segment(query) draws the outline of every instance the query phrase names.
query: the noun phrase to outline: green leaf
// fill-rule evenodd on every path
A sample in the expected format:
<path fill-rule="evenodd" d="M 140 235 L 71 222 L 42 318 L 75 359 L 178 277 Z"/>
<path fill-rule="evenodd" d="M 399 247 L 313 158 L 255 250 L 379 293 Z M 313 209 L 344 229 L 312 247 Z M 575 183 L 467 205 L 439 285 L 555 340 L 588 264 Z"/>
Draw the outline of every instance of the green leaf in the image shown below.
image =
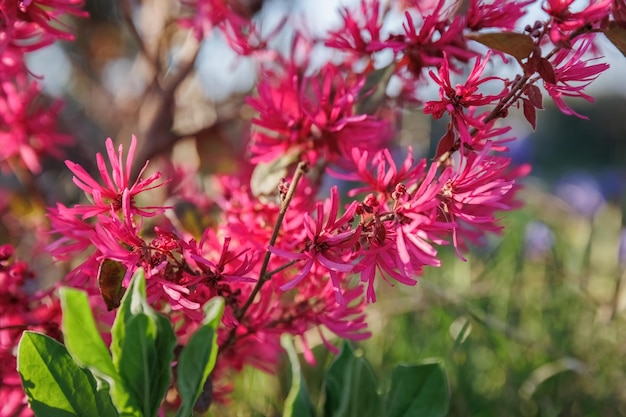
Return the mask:
<path fill-rule="evenodd" d="M 76 362 L 82 367 L 88 368 L 97 376 L 104 378 L 110 383 L 119 378 L 113 365 L 109 351 L 105 345 L 96 327 L 87 295 L 82 291 L 65 287 L 60 289 L 60 295 L 62 310 L 62 324 L 65 346 Z"/>
<path fill-rule="evenodd" d="M 283 417 L 311 417 L 315 416 L 315 410 L 311 400 L 304 380 L 301 374 L 300 365 L 297 354 L 295 350 L 291 336 L 284 334 L 281 338 L 281 344 L 288 354 L 291 366 L 292 372 L 291 388 L 284 405 Z"/>
<path fill-rule="evenodd" d="M 450 395 L 445 370 L 440 362 L 422 364 L 402 365 L 396 366 L 392 372 L 390 390 L 386 402 L 387 417 L 443 417 L 447 415 L 449 409 Z"/>
<path fill-rule="evenodd" d="M 382 403 L 377 391 L 378 381 L 371 366 L 365 358 L 355 356 L 354 352 L 348 343 L 344 343 L 342 351 L 330 366 L 325 378 L 325 385 L 326 401 L 324 407 L 324 416 L 329 417 L 358 416 L 367 416 L 378 417 L 382 415 Z"/>
<path fill-rule="evenodd" d="M 18 346 L 18 360 L 17 367 L 21 377 L 24 390 L 29 400 L 30 405 L 36 415 L 40 417 L 98 416 L 107 417 L 114 417 L 118 414 L 111 401 L 108 391 L 104 389 L 98 389 L 96 380 L 90 372 L 79 367 L 69 354 L 64 346 L 48 336 L 26 330 L 23 334 Z"/>
<path fill-rule="evenodd" d="M 217 340 L 217 330 L 223 314 L 225 305 L 224 298 L 216 297 L 206 303 L 203 324 L 192 336 L 180 355 L 177 368 L 177 387 L 183 402 L 177 413 L 177 417 L 185 417 L 191 415 L 192 410 L 203 390 L 208 377 L 215 366 L 218 351 Z"/>
<path fill-rule="evenodd" d="M 117 406 L 126 413 L 148 417 L 155 416 L 171 382 L 171 365 L 176 338 L 169 320 L 152 309 L 146 300 L 144 271 L 140 269 L 134 275 L 123 299 L 112 328 L 112 339 L 111 348 L 113 364 L 120 376 L 121 384 L 116 384 L 112 390 L 112 394 Z"/>

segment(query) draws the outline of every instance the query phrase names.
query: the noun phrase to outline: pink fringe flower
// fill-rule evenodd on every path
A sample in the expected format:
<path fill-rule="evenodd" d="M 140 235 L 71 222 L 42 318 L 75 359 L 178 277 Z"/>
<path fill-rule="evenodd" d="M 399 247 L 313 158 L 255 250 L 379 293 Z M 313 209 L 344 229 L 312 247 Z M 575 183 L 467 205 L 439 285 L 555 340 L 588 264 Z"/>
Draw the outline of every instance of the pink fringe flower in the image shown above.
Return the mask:
<path fill-rule="evenodd" d="M 140 179 L 147 167 L 147 161 L 139 173 L 135 182 L 131 184 L 130 178 L 136 146 L 136 139 L 133 135 L 125 164 L 123 160 L 123 148 L 121 144 L 116 154 L 111 137 L 106 140 L 106 148 L 111 167 L 111 176 L 101 153 L 97 153 L 96 157 L 98 169 L 104 185 L 101 184 L 88 174 L 82 166 L 71 161 L 67 160 L 66 165 L 74 173 L 73 182 L 90 197 L 92 204 L 75 206 L 71 211 L 76 214 L 80 214 L 84 219 L 89 218 L 98 214 L 107 213 L 112 209 L 117 212 L 126 204 L 129 208 L 129 214 L 135 214 L 145 217 L 151 217 L 164 211 L 165 207 L 138 207 L 135 202 L 135 197 L 141 193 L 164 185 L 164 183 L 152 184 L 160 179 L 161 175 L 158 171 L 145 179 Z"/>

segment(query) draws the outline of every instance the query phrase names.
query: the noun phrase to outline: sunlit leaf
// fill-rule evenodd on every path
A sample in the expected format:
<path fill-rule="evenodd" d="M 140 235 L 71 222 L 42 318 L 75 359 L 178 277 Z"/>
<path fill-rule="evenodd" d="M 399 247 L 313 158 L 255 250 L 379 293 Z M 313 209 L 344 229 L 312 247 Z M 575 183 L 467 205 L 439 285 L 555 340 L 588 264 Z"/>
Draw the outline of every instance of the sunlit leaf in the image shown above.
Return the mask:
<path fill-rule="evenodd" d="M 66 417 L 75 416 L 79 417 L 92 416 L 113 417 L 118 416 L 107 390 L 98 388 L 96 380 L 90 372 L 79 367 L 69 354 L 64 346 L 48 336 L 26 330 L 23 334 L 18 346 L 18 360 L 17 367 L 22 379 L 22 384 L 31 408 L 38 417 Z"/>
<path fill-rule="evenodd" d="M 105 345 L 97 329 L 88 298 L 85 292 L 65 287 L 60 289 L 60 296 L 63 315 L 62 322 L 64 341 L 67 349 L 80 366 L 87 367 L 99 376 L 109 379 L 117 379 L 117 373 L 113 365 L 109 351 Z"/>
<path fill-rule="evenodd" d="M 311 400 L 304 380 L 301 374 L 300 365 L 295 349 L 293 345 L 293 341 L 289 335 L 285 334 L 281 339 L 281 344 L 288 354 L 292 372 L 291 387 L 288 395 L 285 401 L 283 413 L 283 417 L 313 417 L 315 414 L 315 410 Z"/>
<path fill-rule="evenodd" d="M 123 298 L 112 328 L 112 337 L 111 350 L 113 363 L 123 383 L 117 384 L 112 392 L 117 406 L 127 412 L 142 415 L 146 417 L 155 416 L 171 381 L 171 365 L 176 338 L 169 320 L 156 312 L 149 306 L 146 300 L 145 277 L 141 268 L 134 274 L 127 292 Z"/>
<path fill-rule="evenodd" d="M 177 368 L 177 387 L 181 397 L 182 403 L 177 413 L 177 417 L 185 417 L 189 416 L 198 399 L 203 392 L 210 397 L 210 393 L 205 391 L 211 387 L 206 384 L 207 380 L 215 365 L 218 351 L 217 340 L 217 331 L 225 306 L 224 299 L 220 297 L 215 297 L 206 304 L 204 323 L 192 336 L 180 355 Z M 203 401 L 199 408 L 209 407 L 211 401 Z"/>
<path fill-rule="evenodd" d="M 281 180 L 287 176 L 288 172 L 288 167 L 298 161 L 299 152 L 296 148 L 270 162 L 257 164 L 252 174 L 250 182 L 250 188 L 254 196 L 271 195 L 277 192 Z"/>

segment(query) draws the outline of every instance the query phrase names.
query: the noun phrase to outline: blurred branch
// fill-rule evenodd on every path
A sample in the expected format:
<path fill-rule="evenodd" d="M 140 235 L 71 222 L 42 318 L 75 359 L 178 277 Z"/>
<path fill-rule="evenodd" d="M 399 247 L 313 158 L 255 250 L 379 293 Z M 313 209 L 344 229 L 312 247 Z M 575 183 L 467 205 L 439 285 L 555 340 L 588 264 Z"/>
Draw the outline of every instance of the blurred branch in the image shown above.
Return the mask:
<path fill-rule="evenodd" d="M 156 75 L 161 72 L 161 66 L 158 57 L 152 52 L 139 32 L 134 22 L 131 7 L 128 0 L 121 0 L 120 2 L 124 21 L 131 35 L 138 45 L 141 52 L 152 66 Z"/>
<path fill-rule="evenodd" d="M 192 71 L 201 46 L 190 32 L 184 44 L 180 50 L 181 58 L 179 62 L 179 69 L 170 77 L 166 77 L 162 86 L 159 82 L 155 82 L 151 85 L 139 114 L 139 126 L 140 134 L 143 139 L 139 148 L 133 169 L 136 174 L 145 161 L 159 154 L 169 151 L 182 136 L 172 131 L 175 106 L 174 96 L 177 88 L 187 77 Z"/>

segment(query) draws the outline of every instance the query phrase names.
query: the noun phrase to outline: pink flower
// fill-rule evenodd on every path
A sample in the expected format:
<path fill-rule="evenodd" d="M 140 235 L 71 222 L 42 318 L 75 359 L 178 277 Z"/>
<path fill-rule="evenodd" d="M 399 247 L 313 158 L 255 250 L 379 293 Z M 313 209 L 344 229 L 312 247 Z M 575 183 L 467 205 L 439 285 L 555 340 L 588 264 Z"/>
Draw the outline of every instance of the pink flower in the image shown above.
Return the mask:
<path fill-rule="evenodd" d="M 294 65 L 288 65 L 287 73 L 280 75 L 267 70 L 258 85 L 258 96 L 247 101 L 259 114 L 253 121 L 257 128 L 252 134 L 250 149 L 253 155 L 252 163 L 272 161 L 288 152 L 301 152 L 312 165 L 321 159 L 330 162 L 340 162 L 348 158 L 353 147 L 364 149 L 378 149 L 390 136 L 389 126 L 387 122 L 366 114 L 354 114 L 354 106 L 359 99 L 359 93 L 365 80 L 363 77 L 351 77 L 343 75 L 335 65 L 328 64 L 315 76 L 305 76 L 301 74 L 302 70 Z"/>
<path fill-rule="evenodd" d="M 41 169 L 40 159 L 46 155 L 58 158 L 62 156 L 61 147 L 68 145 L 74 141 L 70 136 L 57 132 L 57 122 L 62 104 L 60 101 L 55 101 L 48 107 L 42 107 L 39 100 L 40 92 L 39 85 L 35 82 L 29 82 L 23 73 L 13 81 L 0 81 L 0 167 L 4 170 L 10 169 L 11 160 L 14 160 L 34 173 L 39 173 Z"/>
<path fill-rule="evenodd" d="M 343 20 L 342 27 L 337 30 L 329 31 L 327 40 L 325 42 L 326 46 L 346 51 L 354 54 L 358 57 L 363 56 L 368 56 L 372 53 L 382 49 L 380 34 L 382 26 L 382 20 L 380 17 L 381 5 L 379 0 L 361 0 L 359 11 L 349 10 L 343 7 L 340 12 Z"/>
<path fill-rule="evenodd" d="M 226 23 L 232 27 L 237 28 L 249 24 L 249 18 L 238 13 L 230 0 L 181 0 L 182 4 L 191 10 L 191 16 L 180 20 L 181 25 L 192 29 L 196 37 L 200 40 L 211 35 L 213 29 Z"/>
<path fill-rule="evenodd" d="M 397 53 L 402 53 L 402 57 L 399 62 L 400 67 L 406 67 L 412 74 L 419 77 L 423 68 L 430 67 L 439 67 L 444 62 L 444 53 L 451 59 L 455 59 L 462 62 L 466 62 L 477 53 L 468 49 L 465 38 L 463 34 L 464 24 L 462 17 L 458 16 L 454 17 L 447 16 L 451 12 L 443 10 L 445 0 L 439 0 L 432 13 L 424 18 L 422 25 L 418 30 L 413 16 L 409 11 L 405 12 L 404 34 L 392 35 L 380 45 L 375 42 L 371 43 L 372 48 L 388 47 Z"/>
<path fill-rule="evenodd" d="M 395 246 L 393 256 L 397 267 L 400 273 L 409 280 L 414 280 L 413 276 L 420 272 L 423 266 L 440 266 L 440 261 L 437 257 L 437 252 L 432 243 L 440 245 L 447 243 L 440 237 L 451 227 L 447 224 L 436 220 L 437 206 L 436 197 L 451 174 L 451 169 L 446 169 L 435 179 L 439 169 L 438 164 L 433 163 L 426 172 L 421 182 L 407 185 L 398 184 L 393 195 L 394 203 L 392 208 L 391 227 L 395 232 Z"/>
<path fill-rule="evenodd" d="M 226 176 L 221 179 L 221 184 L 224 188 L 223 197 L 218 199 L 224 221 L 221 224 L 221 232 L 235 240 L 240 241 L 248 248 L 261 253 L 265 252 L 272 233 L 273 226 L 277 220 L 280 207 L 275 201 L 253 196 L 248 185 L 243 184 L 235 178 Z M 283 247 L 294 247 L 304 235 L 303 214 L 313 209 L 316 190 L 303 178 L 301 183 L 297 190 L 283 221 L 279 237 Z"/>
<path fill-rule="evenodd" d="M 490 55 L 488 52 L 483 61 L 478 57 L 473 68 L 464 85 L 457 84 L 454 88 L 450 79 L 450 73 L 447 56 L 445 54 L 437 76 L 433 71 L 429 71 L 429 75 L 440 86 L 439 93 L 441 101 L 427 101 L 422 112 L 426 114 L 432 114 L 435 119 L 439 118 L 446 112 L 451 115 L 453 124 L 458 131 L 464 143 L 471 142 L 470 127 L 482 128 L 483 124 L 478 118 L 470 117 L 471 112 L 466 113 L 465 109 L 473 110 L 478 106 L 492 104 L 504 97 L 509 90 L 505 88 L 497 95 L 484 95 L 477 91 L 480 85 L 491 80 L 501 80 L 494 76 L 480 78 L 489 60 Z"/>
<path fill-rule="evenodd" d="M 556 44 L 569 48 L 570 44 L 569 36 L 574 31 L 587 25 L 595 29 L 602 20 L 608 18 L 612 8 L 612 0 L 590 0 L 588 6 L 578 12 L 572 12 L 569 8 L 575 0 L 547 0 L 542 7 L 544 11 L 550 15 L 552 19 L 552 24 L 550 30 L 550 39 Z"/>
<path fill-rule="evenodd" d="M 414 161 L 412 147 L 408 147 L 407 157 L 406 157 L 401 167 L 398 168 L 388 149 L 385 149 L 371 156 L 368 151 L 361 151 L 357 148 L 353 148 L 352 153 L 352 158 L 356 169 L 344 174 L 328 168 L 328 172 L 335 177 L 345 180 L 362 182 L 366 185 L 362 187 L 351 188 L 347 195 L 353 196 L 363 192 L 374 192 L 383 197 L 381 203 L 390 199 L 392 194 L 395 190 L 396 185 L 407 181 L 414 182 L 415 178 L 421 178 L 427 161 L 422 160 L 415 166 Z"/>
<path fill-rule="evenodd" d="M 593 37 L 588 37 L 583 40 L 581 45 L 573 51 L 565 49 L 561 49 L 552 59 L 556 80 L 556 84 L 549 83 L 544 80 L 544 86 L 547 91 L 557 106 L 564 114 L 576 116 L 583 119 L 588 118 L 579 114 L 566 104 L 562 97 L 580 97 L 592 103 L 595 99 L 582 91 L 604 71 L 609 68 L 609 64 L 605 63 L 601 63 L 589 65 L 592 59 L 586 60 L 581 59 L 593 43 Z"/>
<path fill-rule="evenodd" d="M 88 13 L 82 10 L 83 0 L 1 0 L 0 5 L 0 11 L 3 22 L 3 31 L 0 35 L 0 53 L 4 54 L 5 48 L 12 47 L 20 49 L 22 53 L 32 51 L 47 46 L 57 39 L 68 40 L 73 40 L 74 36 L 67 30 L 68 26 L 62 21 L 66 14 L 87 18 Z"/>
<path fill-rule="evenodd" d="M 533 0 L 524 0 L 520 1 L 516 0 L 499 0 L 493 1 L 475 0 L 471 0 L 465 17 L 466 21 L 466 26 L 473 31 L 478 31 L 485 28 L 500 28 L 509 30 L 513 30 L 517 22 L 526 12 L 525 7 L 531 4 Z"/>
<path fill-rule="evenodd" d="M 50 222 L 50 233 L 60 235 L 60 237 L 50 244 L 47 249 L 53 256 L 60 260 L 68 260 L 78 254 L 82 253 L 92 246 L 90 238 L 91 234 L 94 229 L 93 225 L 86 222 L 76 216 L 72 209 L 58 203 L 56 208 L 48 208 L 47 216 Z"/>
<path fill-rule="evenodd" d="M 313 270 L 317 271 L 322 270 L 329 273 L 338 302 L 343 303 L 341 279 L 344 275 L 352 270 L 352 265 L 347 257 L 358 240 L 360 230 L 351 228 L 349 223 L 355 213 L 357 206 L 357 202 L 352 202 L 341 217 L 337 218 L 339 210 L 339 196 L 337 188 L 332 187 L 330 199 L 326 200 L 325 204 L 317 203 L 316 219 L 305 213 L 305 227 L 307 238 L 306 244 L 300 253 L 293 253 L 274 246 L 268 248 L 271 252 L 283 258 L 291 260 L 305 260 L 304 264 L 300 266 L 301 270 L 292 280 L 281 286 L 281 290 L 285 291 L 293 288 L 304 279 Z"/>
<path fill-rule="evenodd" d="M 228 21 L 221 25 L 222 34 L 226 40 L 231 49 L 241 56 L 250 56 L 259 61 L 269 62 L 278 58 L 278 52 L 268 47 L 268 42 L 279 34 L 286 22 L 285 18 L 275 26 L 275 27 L 270 33 L 264 36 L 262 35 L 259 27 L 252 21 L 247 22 L 246 24 L 234 25 Z"/>
<path fill-rule="evenodd" d="M 138 207 L 134 199 L 137 195 L 148 190 L 162 186 L 164 183 L 154 184 L 162 175 L 157 172 L 145 179 L 140 178 L 147 167 L 148 161 L 139 173 L 135 182 L 131 184 L 130 179 L 136 145 L 136 139 L 133 135 L 125 165 L 123 161 L 123 148 L 120 144 L 116 155 L 111 138 L 107 138 L 106 145 L 107 153 L 111 166 L 111 176 L 102 155 L 98 153 L 96 157 L 98 169 L 104 183 L 103 186 L 86 172 L 82 166 L 71 161 L 67 160 L 66 165 L 74 173 L 73 182 L 91 198 L 93 204 L 87 205 L 77 205 L 71 210 L 76 214 L 80 214 L 84 218 L 89 218 L 101 213 L 107 213 L 112 209 L 119 212 L 124 204 L 128 205 L 131 214 L 135 214 L 146 217 L 151 217 L 164 211 L 166 207 Z"/>
<path fill-rule="evenodd" d="M 488 141 L 484 148 L 478 153 L 469 151 L 461 154 L 460 165 L 453 176 L 446 181 L 445 185 L 438 196 L 440 203 L 440 217 L 453 225 L 453 241 L 458 257 L 464 259 L 459 250 L 466 248 L 464 240 L 467 239 L 476 244 L 480 244 L 486 232 L 499 232 L 502 228 L 494 214 L 500 211 L 510 210 L 518 205 L 514 199 L 517 188 L 515 184 L 516 178 L 527 175 L 530 170 L 528 166 L 523 166 L 515 170 L 509 168 L 510 158 L 489 155 L 492 146 Z"/>
<path fill-rule="evenodd" d="M 388 151 L 382 151 L 371 159 L 364 153 L 353 152 L 358 174 L 340 176 L 344 179 L 366 182 L 366 186 L 355 191 L 374 193 L 368 195 L 358 208 L 357 213 L 362 216 L 361 223 L 360 247 L 355 255 L 358 260 L 353 272 L 360 273 L 362 282 L 368 282 L 366 300 L 373 303 L 376 299 L 374 288 L 375 277 L 379 276 L 386 280 L 390 279 L 406 285 L 413 285 L 417 283 L 416 276 L 420 275 L 424 266 L 439 266 L 440 262 L 437 256 L 437 252 L 433 245 L 446 243 L 441 237 L 451 229 L 450 224 L 437 220 L 438 204 L 437 197 L 451 173 L 451 169 L 446 169 L 437 177 L 439 166 L 433 163 L 427 171 L 425 160 L 421 160 L 418 164 L 414 164 L 410 147 L 409 152 L 402 166 L 398 169 Z"/>
<path fill-rule="evenodd" d="M 6 244 L 0 246 L 0 416 L 10 416 L 29 417 L 34 415 L 28 406 L 26 397 L 21 385 L 21 379 L 17 371 L 15 352 L 21 335 L 24 330 L 40 331 L 60 341 L 61 336 L 59 328 L 61 316 L 60 306 L 58 300 L 52 298 L 46 293 L 33 293 L 26 288 L 33 287 L 35 276 L 29 269 L 27 263 L 13 259 L 14 248 L 10 245 Z"/>

